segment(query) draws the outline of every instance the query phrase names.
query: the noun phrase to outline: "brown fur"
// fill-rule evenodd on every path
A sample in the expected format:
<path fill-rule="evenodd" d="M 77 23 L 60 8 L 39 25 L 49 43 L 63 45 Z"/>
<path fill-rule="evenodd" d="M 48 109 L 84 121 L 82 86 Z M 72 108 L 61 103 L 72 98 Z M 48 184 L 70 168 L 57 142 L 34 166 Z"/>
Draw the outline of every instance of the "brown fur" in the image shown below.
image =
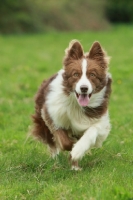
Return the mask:
<path fill-rule="evenodd" d="M 46 143 L 47 143 L 52 147 L 56 146 L 55 145 L 55 142 L 53 140 L 53 136 L 49 129 L 45 123 L 41 116 L 41 111 L 43 104 L 44 104 L 46 95 L 49 89 L 48 87 L 50 83 L 56 76 L 55 74 L 54 76 L 53 76 L 47 81 L 43 81 L 43 82 L 36 95 L 35 100 L 35 114 L 32 116 L 34 124 L 34 129 L 33 127 L 32 133 L 34 136 L 40 140 L 41 140 Z"/>

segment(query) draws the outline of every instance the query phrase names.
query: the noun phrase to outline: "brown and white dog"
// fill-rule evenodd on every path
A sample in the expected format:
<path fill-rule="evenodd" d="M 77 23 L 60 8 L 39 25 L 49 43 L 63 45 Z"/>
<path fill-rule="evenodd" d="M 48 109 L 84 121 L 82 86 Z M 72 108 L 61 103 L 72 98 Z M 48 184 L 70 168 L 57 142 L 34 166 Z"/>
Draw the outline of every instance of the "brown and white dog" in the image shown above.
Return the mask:
<path fill-rule="evenodd" d="M 108 112 L 108 106 L 111 89 L 111 76 L 108 72 L 108 68 L 109 58 L 98 42 L 94 42 L 89 52 L 84 54 L 82 47 L 78 40 L 72 40 L 65 52 L 65 56 L 63 64 L 63 68 L 58 73 L 47 80 L 44 81 L 36 95 L 35 102 L 35 113 L 33 116 L 34 126 L 32 132 L 33 135 L 48 145 L 48 146 L 53 157 L 61 150 L 71 151 L 70 154 L 72 165 L 72 169 L 78 170 L 78 160 L 82 159 L 85 153 L 93 147 L 100 147 L 109 134 L 110 128 L 110 122 Z"/>

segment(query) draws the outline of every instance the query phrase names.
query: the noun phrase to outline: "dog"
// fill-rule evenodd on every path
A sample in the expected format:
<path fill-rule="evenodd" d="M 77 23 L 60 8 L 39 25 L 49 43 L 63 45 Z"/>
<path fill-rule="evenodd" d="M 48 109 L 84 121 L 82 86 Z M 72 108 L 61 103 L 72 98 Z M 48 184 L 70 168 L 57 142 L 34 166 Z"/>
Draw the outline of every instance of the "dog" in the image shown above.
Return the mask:
<path fill-rule="evenodd" d="M 51 154 L 54 158 L 60 151 L 70 151 L 71 169 L 78 170 L 82 169 L 78 166 L 78 161 L 81 160 L 85 153 L 93 147 L 101 147 L 103 142 L 107 137 L 111 128 L 108 110 L 109 99 L 110 97 L 112 80 L 111 75 L 108 71 L 109 58 L 106 52 L 105 52 L 98 41 L 94 42 L 88 53 L 84 53 L 82 46 L 78 40 L 72 40 L 69 45 L 69 46 L 65 51 L 65 56 L 63 62 L 63 68 L 56 74 L 51 77 L 47 80 L 44 80 L 35 97 L 35 113 L 33 116 L 33 127 L 32 134 L 37 138 L 41 140 L 48 145 Z"/>

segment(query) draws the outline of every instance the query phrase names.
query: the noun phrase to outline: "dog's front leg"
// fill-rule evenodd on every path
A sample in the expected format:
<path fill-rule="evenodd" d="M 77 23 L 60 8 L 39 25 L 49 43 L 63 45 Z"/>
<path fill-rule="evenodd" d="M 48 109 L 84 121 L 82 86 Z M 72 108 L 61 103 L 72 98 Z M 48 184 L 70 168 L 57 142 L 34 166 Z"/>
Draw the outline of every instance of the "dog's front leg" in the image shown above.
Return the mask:
<path fill-rule="evenodd" d="M 71 150 L 73 146 L 74 142 L 68 135 L 68 134 L 67 130 L 65 130 L 61 128 L 57 128 L 54 123 L 47 110 L 45 106 L 44 105 L 42 111 L 41 109 L 41 114 L 44 121 L 47 126 L 52 134 L 53 134 L 53 139 L 55 143 L 59 150 L 64 150 L 71 151 Z"/>
<path fill-rule="evenodd" d="M 86 130 L 84 134 L 80 139 L 74 146 L 70 154 L 71 154 L 71 157 L 72 161 L 77 161 L 81 159 L 82 159 L 83 155 L 84 157 L 85 152 L 89 150 L 93 145 L 94 147 L 96 140 L 98 132 L 97 134 L 97 128 L 95 127 L 91 127 L 87 130 Z"/>

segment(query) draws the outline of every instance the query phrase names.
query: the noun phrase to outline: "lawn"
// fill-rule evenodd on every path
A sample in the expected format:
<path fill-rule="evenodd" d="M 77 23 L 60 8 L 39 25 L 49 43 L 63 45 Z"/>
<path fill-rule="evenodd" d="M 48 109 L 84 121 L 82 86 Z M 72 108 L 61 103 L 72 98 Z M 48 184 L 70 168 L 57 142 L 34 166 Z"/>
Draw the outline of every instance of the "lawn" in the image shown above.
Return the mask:
<path fill-rule="evenodd" d="M 109 31 L 93 32 L 77 32 L 59 33 L 55 32 L 51 33 L 33 35 L 9 36 L 0 36 L 0 199 L 3 200 L 114 200 L 133 200 L 133 105 L 132 101 L 133 95 L 133 26 L 116 26 Z M 101 149 L 96 149 L 92 150 L 92 155 L 86 155 L 80 163 L 83 169 L 81 172 L 71 171 L 67 160 L 68 154 L 62 152 L 56 160 L 52 160 L 49 156 L 47 149 L 42 143 L 30 139 L 26 140 L 28 131 L 31 124 L 31 116 L 34 112 L 34 96 L 43 79 L 47 78 L 58 71 L 62 66 L 62 59 L 64 55 L 64 51 L 71 39 L 76 39 L 80 40 L 84 47 L 85 51 L 88 51 L 94 40 L 98 40 L 107 51 L 112 58 L 110 65 L 110 71 L 113 77 L 113 89 L 109 108 L 112 127 L 111 133 Z"/>

